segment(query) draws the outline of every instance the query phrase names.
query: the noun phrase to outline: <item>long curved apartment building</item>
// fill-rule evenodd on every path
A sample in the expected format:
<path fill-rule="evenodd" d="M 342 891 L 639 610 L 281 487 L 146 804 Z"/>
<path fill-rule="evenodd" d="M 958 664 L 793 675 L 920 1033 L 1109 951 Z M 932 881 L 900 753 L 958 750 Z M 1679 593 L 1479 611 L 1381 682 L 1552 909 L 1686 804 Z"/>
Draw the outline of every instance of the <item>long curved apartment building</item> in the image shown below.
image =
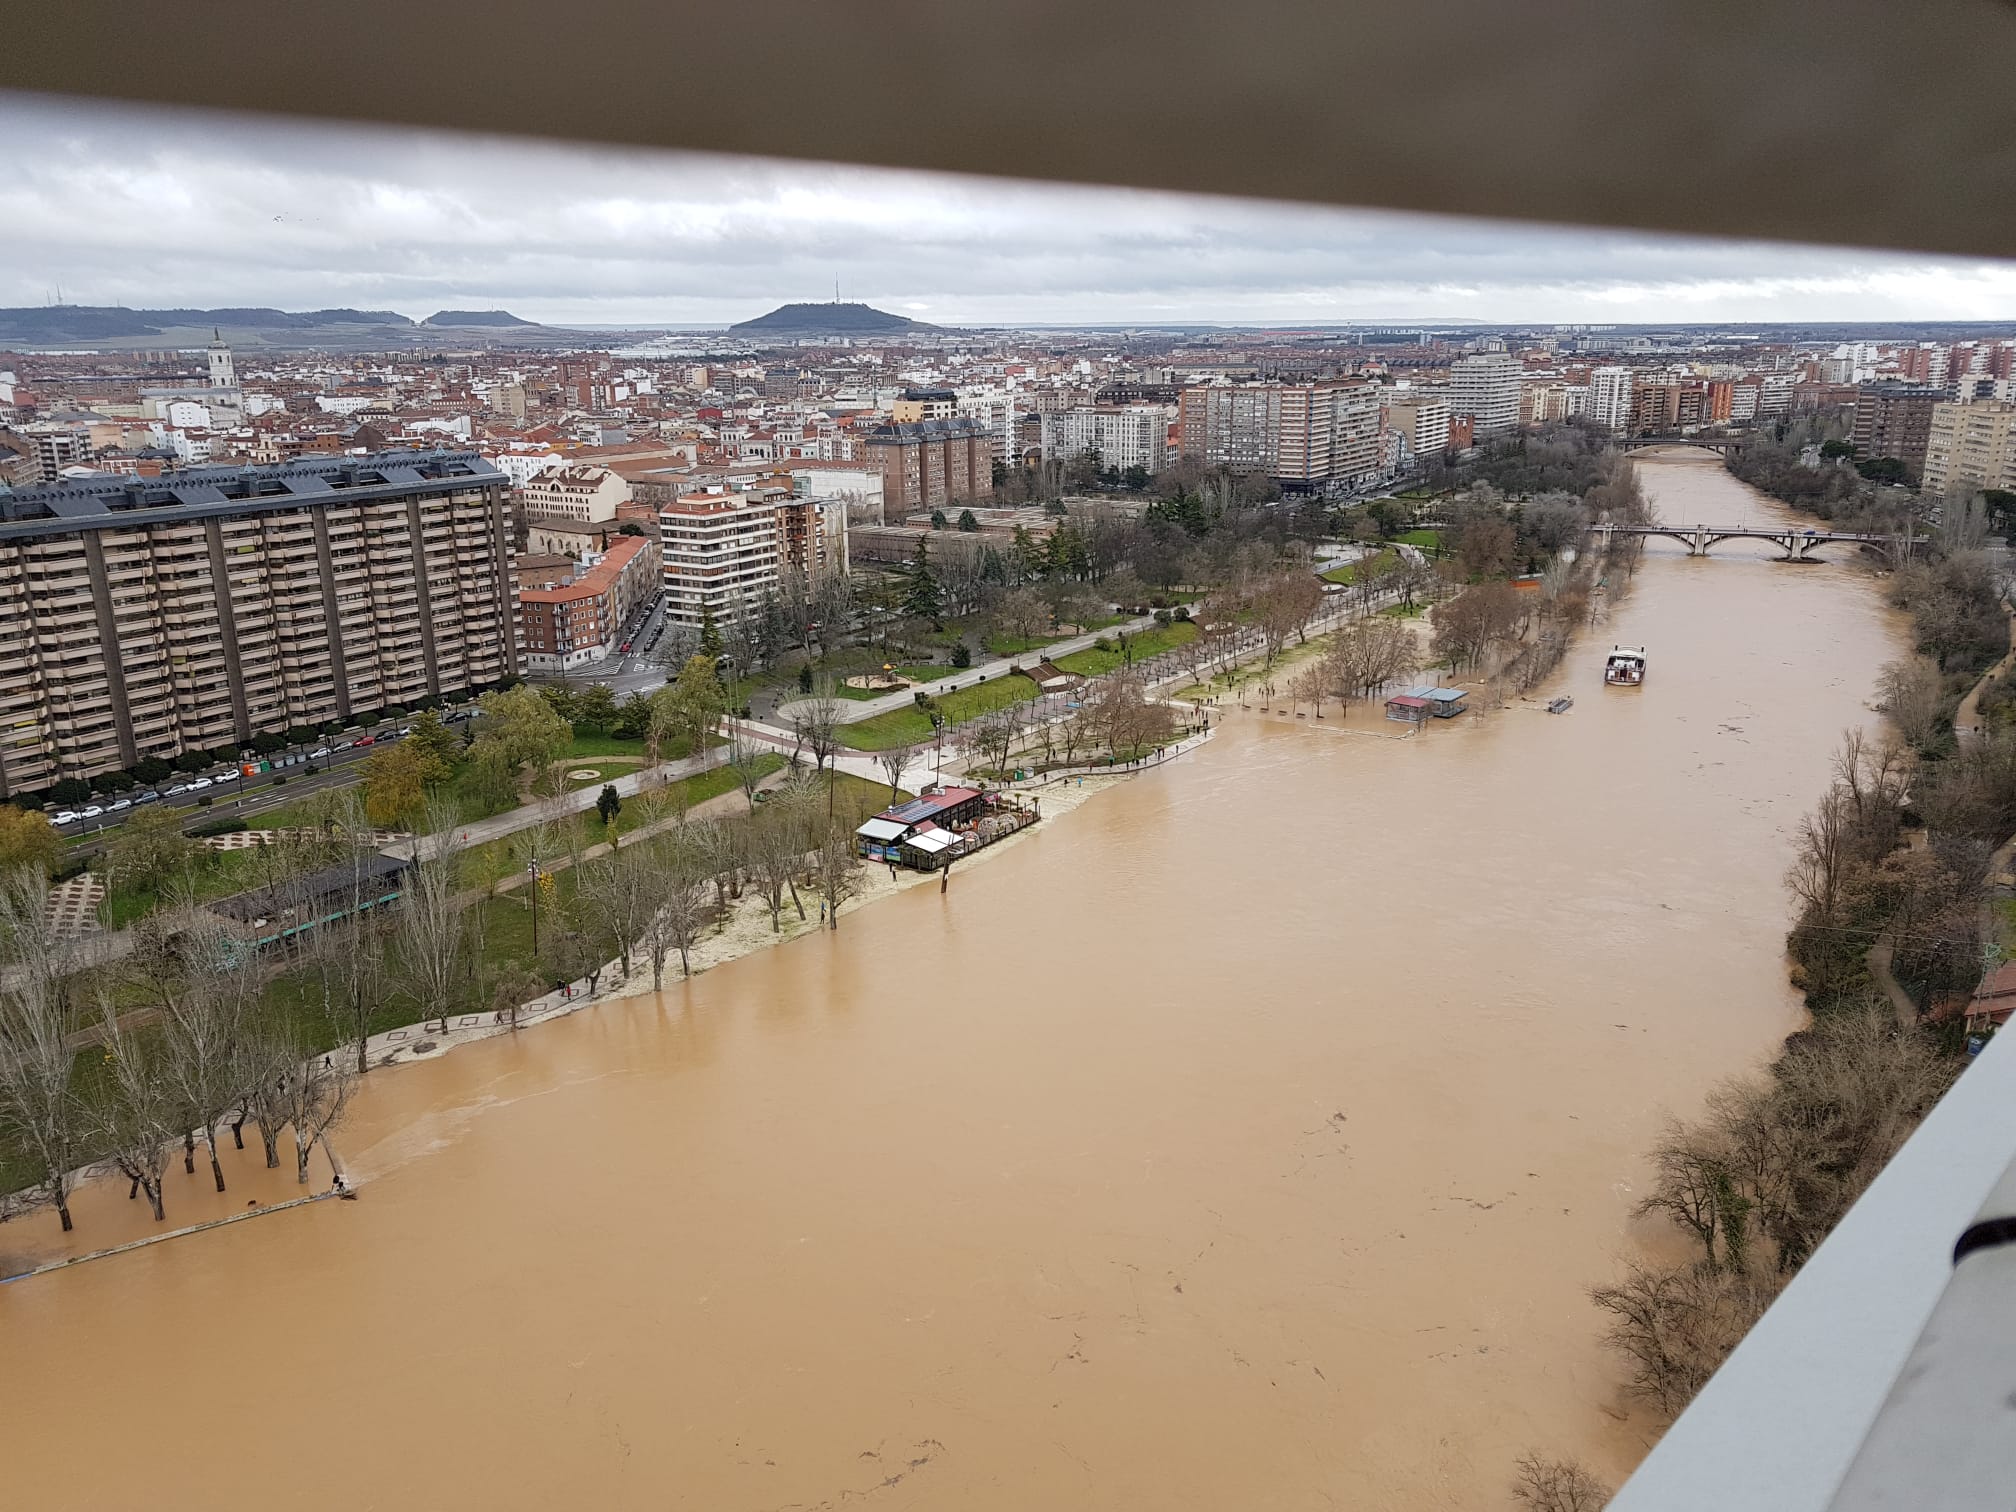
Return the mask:
<path fill-rule="evenodd" d="M 472 451 L 436 451 L 306 459 L 274 467 L 193 469 L 153 479 L 98 477 L 0 495 L 0 797 L 129 767 L 142 758 L 239 745 L 258 733 L 321 723 L 495 685 L 521 671 L 506 477 Z"/>

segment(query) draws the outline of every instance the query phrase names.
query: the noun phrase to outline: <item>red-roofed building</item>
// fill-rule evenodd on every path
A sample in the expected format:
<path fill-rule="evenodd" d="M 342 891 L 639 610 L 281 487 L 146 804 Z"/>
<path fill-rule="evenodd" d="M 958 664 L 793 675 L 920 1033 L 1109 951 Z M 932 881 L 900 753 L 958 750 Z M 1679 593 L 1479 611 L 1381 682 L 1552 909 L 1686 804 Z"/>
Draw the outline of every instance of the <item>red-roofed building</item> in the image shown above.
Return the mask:
<path fill-rule="evenodd" d="M 650 536 L 618 536 L 611 539 L 604 554 L 584 570 L 540 587 L 520 589 L 521 631 L 527 666 L 534 671 L 565 672 L 608 656 L 620 646 L 623 629 L 657 590 L 659 570 L 657 544 Z"/>

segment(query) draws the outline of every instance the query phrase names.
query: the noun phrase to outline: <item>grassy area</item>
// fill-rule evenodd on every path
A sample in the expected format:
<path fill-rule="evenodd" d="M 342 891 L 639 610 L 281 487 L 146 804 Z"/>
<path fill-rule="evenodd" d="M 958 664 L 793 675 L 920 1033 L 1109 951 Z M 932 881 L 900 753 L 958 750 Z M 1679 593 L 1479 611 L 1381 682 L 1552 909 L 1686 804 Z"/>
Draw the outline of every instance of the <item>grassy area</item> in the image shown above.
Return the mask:
<path fill-rule="evenodd" d="M 641 760 L 645 754 L 645 742 L 641 739 L 631 739 L 599 733 L 584 733 L 576 730 L 562 759 L 622 756 L 634 757 Z M 683 750 L 675 752 L 668 747 L 664 759 L 676 759 L 688 753 Z"/>
<path fill-rule="evenodd" d="M 929 741 L 934 733 L 930 720 L 915 704 L 839 727 L 839 739 L 854 750 L 877 751 L 908 743 L 920 744 Z M 939 695 L 937 704 L 947 722 L 955 726 L 1000 708 L 1035 699 L 1038 693 L 1036 682 L 1024 675 L 1013 674 Z"/>
<path fill-rule="evenodd" d="M 1440 551 L 1442 544 L 1441 532 L 1431 529 L 1414 529 L 1402 533 L 1394 539 L 1400 543 L 1431 551 Z"/>
<path fill-rule="evenodd" d="M 260 878 L 253 850 L 219 851 L 204 845 L 195 851 L 175 881 L 197 902 L 225 897 L 259 885 Z M 121 886 L 109 892 L 100 910 L 108 929 L 121 928 L 158 909 L 166 899 L 154 890 Z"/>
<path fill-rule="evenodd" d="M 1135 634 L 1127 638 L 1133 660 L 1138 662 L 1157 655 L 1193 640 L 1199 632 L 1192 622 L 1179 621 Z M 1122 665 L 1126 658 L 1119 649 L 1103 650 L 1096 646 L 1055 659 L 1055 663 L 1061 670 L 1086 677 L 1102 675 Z"/>
<path fill-rule="evenodd" d="M 577 790 L 583 787 L 600 785 L 634 773 L 642 763 L 640 759 L 605 760 L 583 764 L 570 761 L 563 763 L 568 790 Z"/>

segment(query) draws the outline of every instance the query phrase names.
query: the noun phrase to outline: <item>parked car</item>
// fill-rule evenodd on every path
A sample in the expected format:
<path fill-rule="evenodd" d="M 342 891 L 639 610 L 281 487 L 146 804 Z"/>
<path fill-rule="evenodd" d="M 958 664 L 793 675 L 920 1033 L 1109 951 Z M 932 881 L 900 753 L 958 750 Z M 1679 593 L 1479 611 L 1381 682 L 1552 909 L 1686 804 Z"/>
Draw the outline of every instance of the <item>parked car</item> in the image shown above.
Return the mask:
<path fill-rule="evenodd" d="M 78 816 L 81 820 L 88 820 L 102 816 L 104 811 L 101 806 L 93 804 L 81 810 Z"/>
<path fill-rule="evenodd" d="M 166 791 L 166 796 L 172 797 L 184 794 L 189 790 L 188 784 L 178 783 L 169 787 Z"/>
<path fill-rule="evenodd" d="M 148 790 L 138 794 L 134 800 L 137 805 L 144 805 L 161 801 L 162 794 L 158 791 Z"/>
<path fill-rule="evenodd" d="M 346 740 L 338 743 L 334 748 L 338 752 L 351 750 L 355 748 L 356 742 Z"/>
<path fill-rule="evenodd" d="M 352 743 L 354 748 L 359 748 L 370 747 L 376 743 L 377 737 L 370 735 L 365 735 Z"/>
<path fill-rule="evenodd" d="M 316 760 L 328 758 L 332 753 L 331 748 L 325 745 L 319 747 L 310 753 L 309 759 Z"/>
<path fill-rule="evenodd" d="M 110 812 L 115 812 L 127 809 L 132 806 L 132 799 L 123 796 L 115 799 L 105 807 Z"/>
<path fill-rule="evenodd" d="M 79 822 L 80 816 L 77 812 L 70 810 L 62 810 L 54 815 L 52 823 L 56 825 L 63 825 Z"/>
<path fill-rule="evenodd" d="M 627 654 L 631 652 L 632 648 L 632 641 L 626 640 L 621 644 L 621 652 Z"/>
<path fill-rule="evenodd" d="M 206 777 L 198 777 L 187 785 L 189 791 L 199 791 L 210 788 L 214 785 L 213 779 Z"/>

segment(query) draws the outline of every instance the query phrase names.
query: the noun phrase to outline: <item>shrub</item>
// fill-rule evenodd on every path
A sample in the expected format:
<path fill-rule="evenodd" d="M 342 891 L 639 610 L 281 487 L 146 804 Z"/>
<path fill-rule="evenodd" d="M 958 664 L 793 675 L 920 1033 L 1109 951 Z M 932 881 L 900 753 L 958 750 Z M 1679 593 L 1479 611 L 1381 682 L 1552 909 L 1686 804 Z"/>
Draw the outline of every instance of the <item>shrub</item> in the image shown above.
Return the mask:
<path fill-rule="evenodd" d="M 67 806 L 88 802 L 92 791 L 89 783 L 77 778 L 64 778 L 53 784 L 49 790 L 50 801 Z"/>
<path fill-rule="evenodd" d="M 962 641 L 952 650 L 951 665 L 956 668 L 967 668 L 971 666 L 972 659 L 971 652 L 967 645 Z"/>
<path fill-rule="evenodd" d="M 287 785 L 289 780 L 288 775 L 277 775 L 272 780 L 271 786 L 276 787 Z"/>
<path fill-rule="evenodd" d="M 1172 612 L 1173 622 L 1187 623 L 1191 620 L 1190 608 L 1186 605 L 1178 605 Z"/>
<path fill-rule="evenodd" d="M 207 792 L 198 796 L 197 801 L 197 806 L 204 808 L 208 808 L 212 806 L 214 802 L 213 796 Z"/>

